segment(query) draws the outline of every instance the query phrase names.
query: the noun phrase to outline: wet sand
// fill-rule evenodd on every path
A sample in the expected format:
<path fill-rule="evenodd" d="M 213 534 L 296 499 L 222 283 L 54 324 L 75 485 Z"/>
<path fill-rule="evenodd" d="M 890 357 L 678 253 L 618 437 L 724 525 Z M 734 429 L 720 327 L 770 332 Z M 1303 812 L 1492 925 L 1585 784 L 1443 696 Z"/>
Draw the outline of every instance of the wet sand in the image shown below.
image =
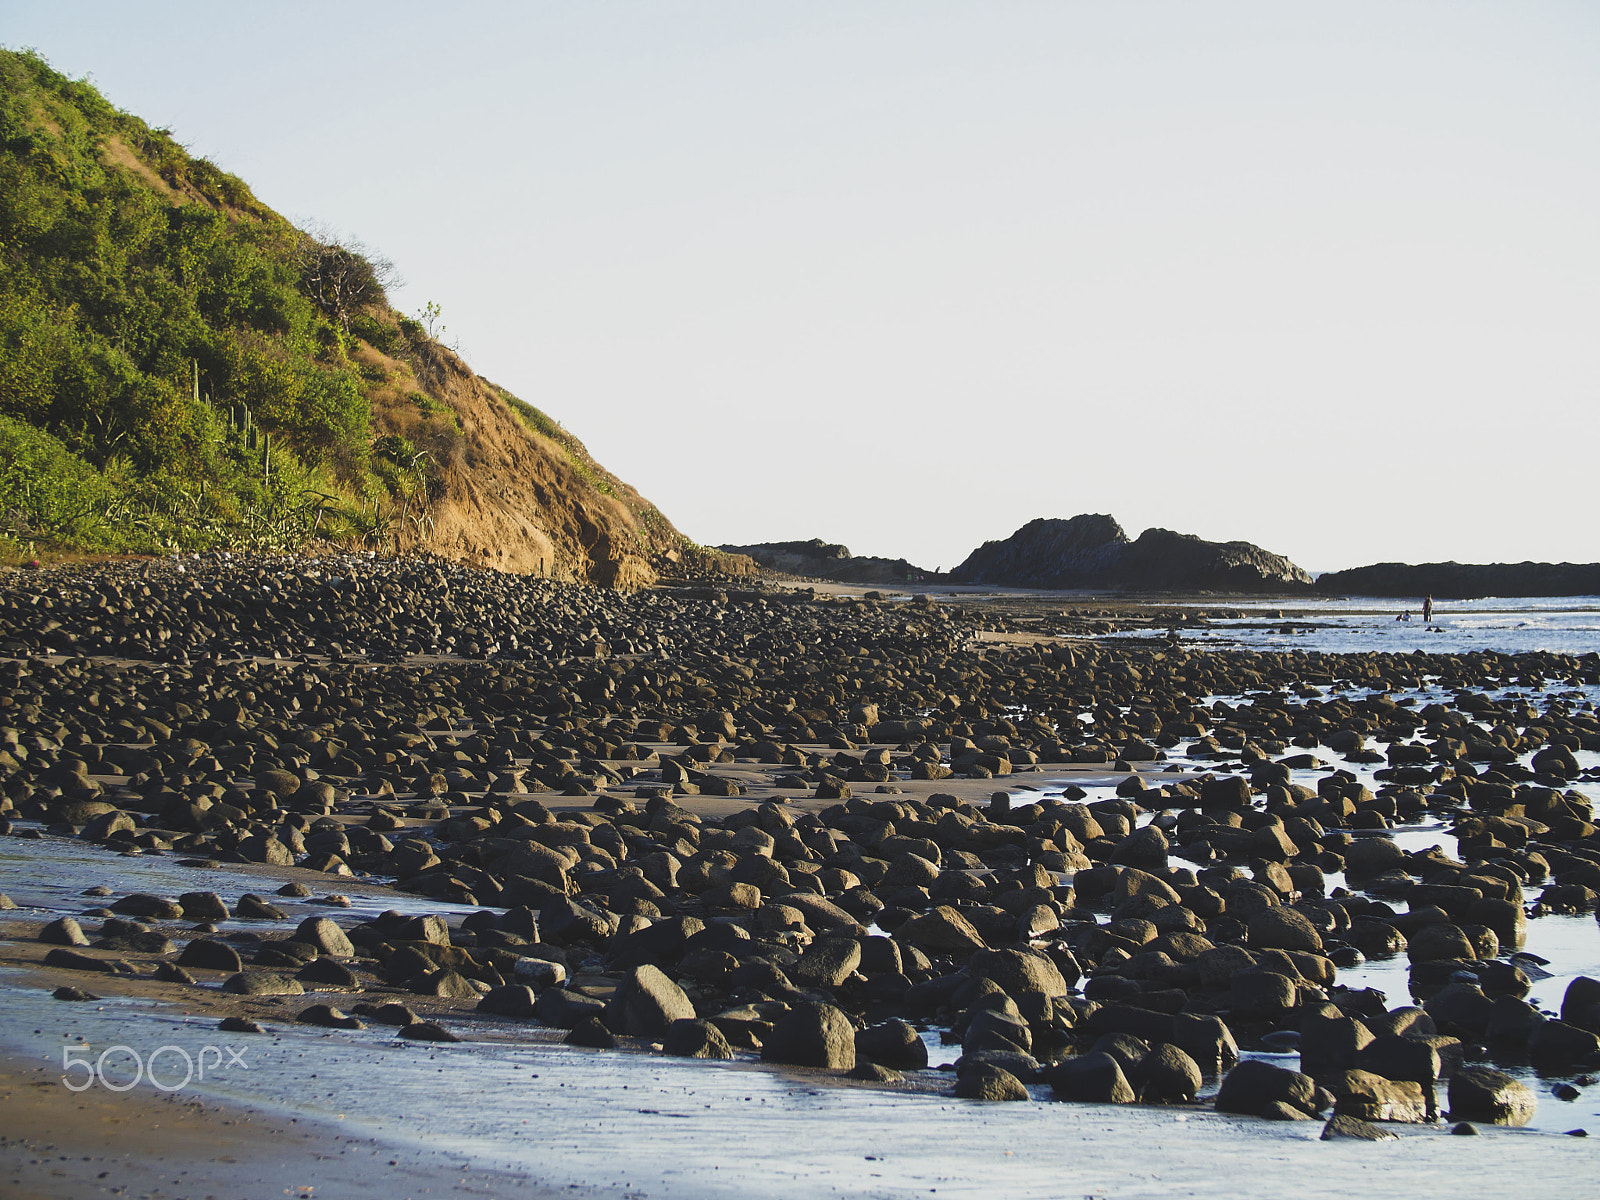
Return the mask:
<path fill-rule="evenodd" d="M 901 1200 L 922 1196 L 1048 1200 L 1055 1197 L 1253 1197 L 1353 1195 L 1376 1186 L 1397 1197 L 1458 1196 L 1469 1178 L 1473 1195 L 1591 1195 L 1594 1155 L 1587 1141 L 1524 1130 L 1487 1129 L 1477 1138 L 1454 1138 L 1438 1127 L 1399 1126 L 1399 1141 L 1384 1144 L 1320 1142 L 1320 1122 L 1271 1123 L 1195 1109 L 1133 1109 L 1046 1102 L 988 1105 L 830 1085 L 806 1073 L 583 1050 L 474 1043 L 440 1047 L 409 1045 L 378 1035 L 288 1027 L 250 1047 L 252 1071 L 167 1098 L 145 1085 L 124 1094 L 68 1092 L 36 1048 L 18 1051 L 15 1024 L 0 1032 L 0 1102 L 7 1112 L 1 1181 L 19 1197 L 424 1197 L 428 1196 L 823 1197 L 843 1194 Z M 7 988 L 8 1010 L 31 1021 L 50 1045 L 77 1036 L 193 1045 L 215 1034 L 148 1007 L 101 1014 Z"/>
<path fill-rule="evenodd" d="M 97 1087 L 76 1094 L 62 1085 L 59 1071 L 31 1056 L 6 1049 L 0 1061 L 0 1192 L 12 1200 L 89 1200 L 93 1198 L 196 1200 L 290 1196 L 321 1200 L 371 1200 L 379 1174 L 385 1198 L 461 1196 L 581 1197 L 580 1190 L 543 1188 L 526 1174 L 494 1171 L 435 1146 L 344 1131 L 338 1123 L 271 1113 L 238 1103 L 208 1101 L 192 1093 L 164 1094 L 145 1085 L 122 1095 Z"/>

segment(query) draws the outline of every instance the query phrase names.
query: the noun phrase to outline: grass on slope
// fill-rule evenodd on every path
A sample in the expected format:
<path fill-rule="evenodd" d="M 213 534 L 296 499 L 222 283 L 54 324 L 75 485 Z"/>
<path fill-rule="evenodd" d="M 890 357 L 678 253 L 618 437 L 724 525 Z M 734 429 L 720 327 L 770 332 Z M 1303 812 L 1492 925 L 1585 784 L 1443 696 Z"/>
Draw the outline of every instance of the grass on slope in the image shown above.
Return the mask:
<path fill-rule="evenodd" d="M 245 183 L 186 151 L 168 133 L 114 108 L 88 83 L 67 79 L 34 53 L 0 50 L 0 555 L 51 549 L 103 552 L 301 545 L 314 535 L 368 545 L 396 544 L 395 520 L 428 495 L 439 457 L 430 446 L 458 435 L 453 417 L 420 391 L 422 447 L 405 437 L 375 438 L 373 398 L 387 404 L 397 373 L 373 368 L 370 347 L 403 359 L 424 333 L 389 309 L 383 289 L 389 264 L 298 229 L 258 202 Z"/>

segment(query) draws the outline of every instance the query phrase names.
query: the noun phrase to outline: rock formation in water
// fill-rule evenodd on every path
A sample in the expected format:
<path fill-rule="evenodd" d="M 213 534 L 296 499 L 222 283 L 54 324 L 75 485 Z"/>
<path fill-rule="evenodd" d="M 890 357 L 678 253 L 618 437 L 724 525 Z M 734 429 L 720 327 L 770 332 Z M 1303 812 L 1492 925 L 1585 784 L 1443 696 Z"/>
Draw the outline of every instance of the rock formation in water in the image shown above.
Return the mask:
<path fill-rule="evenodd" d="M 825 543 L 820 538 L 804 541 L 787 541 L 738 546 L 725 545 L 718 548 L 722 553 L 748 556 L 765 569 L 798 576 L 852 583 L 890 583 L 917 582 L 928 579 L 934 574 L 904 560 L 852 555 L 847 546 Z"/>
<path fill-rule="evenodd" d="M 1163 529 L 1151 528 L 1131 542 L 1119 524 L 1107 514 L 1084 514 L 1068 519 L 1035 519 L 1004 540 L 986 542 L 950 574 L 956 582 L 1059 589 L 1182 590 L 1260 593 L 1298 591 L 1312 586 L 1312 576 L 1285 558 L 1244 541 L 1217 543 Z"/>
<path fill-rule="evenodd" d="M 1510 597 L 1600 595 L 1600 564 L 1544 563 L 1529 562 L 1484 564 L 1463 564 L 1451 562 L 1421 564 L 1381 563 L 1320 575 L 1316 589 L 1327 594 L 1396 597 L 1414 597 L 1430 595 L 1441 598 L 1462 599 L 1491 596 Z"/>

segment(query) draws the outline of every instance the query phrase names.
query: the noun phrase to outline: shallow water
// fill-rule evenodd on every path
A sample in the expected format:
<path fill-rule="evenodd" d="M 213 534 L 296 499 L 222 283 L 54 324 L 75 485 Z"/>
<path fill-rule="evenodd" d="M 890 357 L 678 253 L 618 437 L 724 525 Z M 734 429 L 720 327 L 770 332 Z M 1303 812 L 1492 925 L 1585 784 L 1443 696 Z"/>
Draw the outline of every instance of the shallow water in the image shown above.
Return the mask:
<path fill-rule="evenodd" d="M 1530 919 L 1525 951 L 1547 959 L 1547 977 L 1535 980 L 1527 1000 L 1552 1016 L 1557 1014 L 1568 982 L 1579 974 L 1600 979 L 1600 925 L 1593 915 L 1551 915 Z M 1577 1073 L 1541 1077 L 1526 1061 L 1496 1060 L 1494 1065 L 1521 1079 L 1541 1100 L 1531 1127 L 1555 1132 L 1582 1125 L 1600 1133 L 1600 1085 L 1586 1085 L 1578 1101 L 1558 1101 L 1551 1093 L 1552 1083 L 1574 1078 Z M 1390 1008 L 1413 1003 L 1409 988 L 1409 960 L 1404 955 L 1337 972 L 1337 984 L 1354 989 L 1372 987 L 1384 993 Z M 1409 853 L 1437 847 L 1459 861 L 1459 847 L 1447 821 L 1431 814 L 1418 822 L 1398 824 L 1387 833 Z M 1375 792 L 1384 785 L 1374 775 L 1384 764 L 1349 763 L 1325 748 L 1305 752 L 1296 746 L 1291 753 L 1312 753 L 1326 761 L 1322 768 L 1291 770 L 1292 781 L 1315 788 L 1318 779 L 1335 769 L 1347 771 Z M 1542 688 L 1510 687 L 1487 689 L 1486 693 L 1497 700 L 1507 695 L 1524 698 L 1537 709 L 1557 694 L 1590 704 L 1600 701 L 1600 687 L 1557 682 Z M 1123 777 L 1105 776 L 1088 782 L 1081 777 L 1051 776 L 1047 768 L 1041 777 L 1026 777 L 1048 796 L 1071 783 L 1084 788 L 1089 803 L 1113 798 Z M 1205 772 L 1238 773 L 1240 765 L 1186 757 L 1186 743 L 1169 751 L 1168 765 L 1183 769 L 1174 778 Z M 1418 689 L 1385 693 L 1397 699 L 1413 698 L 1418 707 L 1437 701 L 1449 703 L 1453 695 L 1432 685 Z M 1595 802 L 1600 800 L 1600 782 L 1575 780 L 1569 786 Z M 1358 700 L 1370 694 L 1367 688 L 1327 689 L 1328 695 Z M 1348 885 L 1341 872 L 1324 876 L 1327 894 Z M 1600 767 L 1600 754 L 1579 751 L 1576 756 L 1582 768 Z M 1542 890 L 1542 885 L 1524 889 L 1524 902 L 1531 904 Z M 1297 1066 L 1297 1054 L 1271 1057 L 1291 1067 Z M 1159 769 L 1143 778 L 1154 787 L 1163 780 Z M 1246 696 L 1217 696 L 1231 705 L 1248 701 Z M 1408 910 L 1404 900 L 1387 900 L 1399 912 Z M 1380 754 L 1387 750 L 1387 742 L 1368 742 Z M 1175 853 L 1174 864 L 1199 868 Z M 1140 824 L 1154 818 L 1153 810 L 1140 817 Z M 1528 766 L 1532 753 L 1521 756 L 1521 765 Z"/>
<path fill-rule="evenodd" d="M 138 891 L 172 898 L 190 891 L 216 891 L 231 908 L 242 893 L 259 894 L 289 915 L 291 921 L 247 923 L 262 930 L 291 925 L 309 915 L 369 919 L 391 909 L 409 914 L 437 913 L 447 916 L 465 916 L 474 908 L 391 890 L 373 882 L 307 872 L 296 872 L 320 898 L 334 893 L 348 898 L 349 904 L 335 907 L 275 894 L 285 875 L 252 872 L 227 863 L 216 869 L 183 866 L 177 856 L 147 853 L 125 856 L 90 843 L 48 835 L 39 839 L 0 838 L 0 887 L 20 908 L 72 914 L 111 903 L 115 897 L 85 897 L 84 890 L 102 885 L 113 887 L 117 897 Z"/>
<path fill-rule="evenodd" d="M 1600 596 L 1543 598 L 1491 598 L 1467 601 L 1442 601 L 1436 606 L 1432 628 L 1422 622 L 1420 601 L 1361 598 L 1339 600 L 1227 602 L 1230 610 L 1256 612 L 1244 617 L 1212 619 L 1206 627 L 1177 629 L 1181 640 L 1201 646 L 1224 646 L 1255 650 L 1359 653 L 1363 652 L 1450 654 L 1491 651 L 1514 654 L 1541 651 L 1578 655 L 1600 651 Z M 1150 636 L 1148 629 L 1107 635 L 1107 639 Z M 1408 622 L 1394 619 L 1408 610 L 1413 618 Z"/>
<path fill-rule="evenodd" d="M 1287 1171 L 1302 1179 L 1297 1195 L 1335 1195 L 1380 1170 L 1383 1183 L 1405 1196 L 1459 1195 L 1458 1172 L 1470 1172 L 1479 1186 L 1518 1196 L 1587 1187 L 1593 1180 L 1593 1153 L 1583 1141 L 1526 1130 L 1488 1130 L 1478 1139 L 1455 1139 L 1439 1128 L 1395 1127 L 1402 1140 L 1382 1146 L 1319 1142 L 1320 1122 L 1277 1124 L 1202 1111 L 1034 1102 L 986 1105 L 832 1084 L 803 1074 L 634 1054 L 483 1042 L 436 1046 L 401 1042 L 382 1031 L 321 1031 L 288 1026 L 274 1037 L 229 1037 L 249 1065 L 214 1073 L 184 1093 L 334 1121 L 345 1135 L 383 1137 L 436 1147 L 442 1157 L 525 1174 L 531 1179 L 621 1196 L 954 1197 L 1054 1200 L 1058 1197 L 1279 1197 Z M 94 1057 L 110 1045 L 183 1047 L 192 1057 L 221 1037 L 211 1025 L 146 1003 L 60 1004 L 38 990 L 11 986 L 0 976 L 7 1021 L 0 1025 L 0 1046 L 58 1066 L 63 1044 Z"/>

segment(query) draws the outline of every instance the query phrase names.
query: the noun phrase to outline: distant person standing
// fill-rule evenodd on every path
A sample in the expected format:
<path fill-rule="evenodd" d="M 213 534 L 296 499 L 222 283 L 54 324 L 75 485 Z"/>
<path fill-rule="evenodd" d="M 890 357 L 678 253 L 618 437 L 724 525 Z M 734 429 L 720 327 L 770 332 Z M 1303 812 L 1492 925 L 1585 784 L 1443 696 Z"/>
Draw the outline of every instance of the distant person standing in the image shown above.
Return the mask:
<path fill-rule="evenodd" d="M 1433 619 L 1433 603 L 1431 595 L 1425 597 L 1423 604 L 1423 617 L 1425 623 L 1431 624 Z"/>

